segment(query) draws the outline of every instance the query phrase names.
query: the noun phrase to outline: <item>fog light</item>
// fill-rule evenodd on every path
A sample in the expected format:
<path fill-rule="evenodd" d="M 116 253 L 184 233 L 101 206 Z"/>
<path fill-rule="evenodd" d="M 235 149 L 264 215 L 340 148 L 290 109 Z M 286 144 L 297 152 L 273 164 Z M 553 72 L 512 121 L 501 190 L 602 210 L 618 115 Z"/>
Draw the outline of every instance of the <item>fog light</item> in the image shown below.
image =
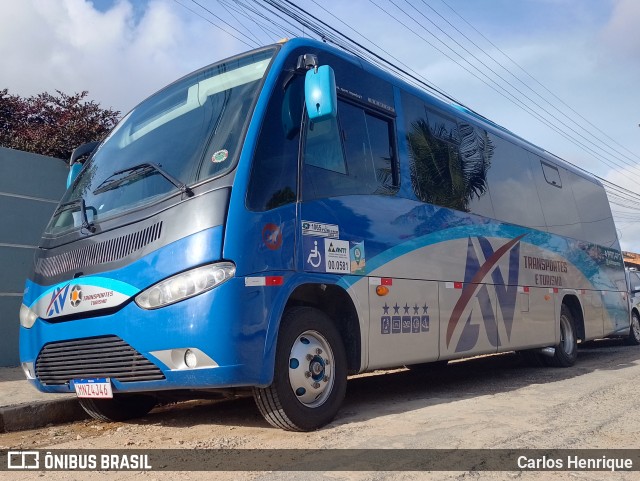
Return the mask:
<path fill-rule="evenodd" d="M 35 374 L 33 368 L 33 363 L 31 362 L 23 362 L 22 361 L 21 366 L 27 379 L 35 379 Z"/>
<path fill-rule="evenodd" d="M 187 367 L 191 368 L 195 368 L 197 365 L 197 357 L 195 353 L 189 349 L 188 348 L 185 352 L 184 356 L 184 360 Z"/>

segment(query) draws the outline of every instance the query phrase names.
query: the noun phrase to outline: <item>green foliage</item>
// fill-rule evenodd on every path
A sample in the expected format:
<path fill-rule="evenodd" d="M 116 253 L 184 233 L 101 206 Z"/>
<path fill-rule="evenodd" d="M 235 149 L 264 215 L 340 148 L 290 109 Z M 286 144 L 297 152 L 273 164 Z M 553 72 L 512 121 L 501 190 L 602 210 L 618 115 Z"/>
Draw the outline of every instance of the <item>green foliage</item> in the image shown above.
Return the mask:
<path fill-rule="evenodd" d="M 26 98 L 9 94 L 7 88 L 0 91 L 0 146 L 49 156 L 68 159 L 73 149 L 82 144 L 103 138 L 115 125 L 121 112 L 102 108 L 95 101 L 86 101 L 87 91 L 70 95 L 56 90 L 56 95 L 45 93 Z"/>

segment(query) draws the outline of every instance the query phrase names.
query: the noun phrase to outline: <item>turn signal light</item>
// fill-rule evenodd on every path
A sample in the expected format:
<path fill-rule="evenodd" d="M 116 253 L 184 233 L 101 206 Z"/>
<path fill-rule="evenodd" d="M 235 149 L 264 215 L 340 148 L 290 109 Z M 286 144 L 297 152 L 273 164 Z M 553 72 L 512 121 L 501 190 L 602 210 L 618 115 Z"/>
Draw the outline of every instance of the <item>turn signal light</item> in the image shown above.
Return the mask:
<path fill-rule="evenodd" d="M 382 285 L 378 285 L 377 287 L 376 285 L 376 294 L 379 296 L 386 296 L 388 293 L 389 295 L 389 288 L 386 286 Z"/>

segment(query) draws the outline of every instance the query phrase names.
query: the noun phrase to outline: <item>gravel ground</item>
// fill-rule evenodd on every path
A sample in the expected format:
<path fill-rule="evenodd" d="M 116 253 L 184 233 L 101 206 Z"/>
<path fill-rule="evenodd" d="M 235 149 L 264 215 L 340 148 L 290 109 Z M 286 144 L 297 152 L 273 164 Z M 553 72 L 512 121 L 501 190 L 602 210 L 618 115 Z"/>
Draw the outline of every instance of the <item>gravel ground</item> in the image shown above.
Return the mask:
<path fill-rule="evenodd" d="M 250 397 L 221 402 L 207 401 L 185 402 L 158 408 L 145 418 L 131 423 L 106 423 L 87 421 L 35 430 L 0 435 L 0 449 L 129 449 L 172 448 L 178 457 L 183 450 L 214 448 L 287 448 L 291 449 L 362 448 L 484 448 L 499 449 L 640 448 L 640 424 L 635 416 L 636 393 L 640 375 L 640 348 L 626 346 L 620 341 L 600 341 L 580 349 L 577 365 L 567 369 L 529 367 L 514 353 L 451 363 L 446 367 L 430 373 L 419 373 L 405 370 L 387 371 L 358 376 L 350 380 L 346 400 L 335 421 L 322 430 L 311 433 L 289 433 L 272 428 L 262 419 Z M 242 471 L 238 472 L 180 472 L 180 481 L 208 479 L 225 480 L 273 479 L 423 480 L 563 479 L 567 480 L 640 479 L 640 473 L 572 472 L 377 472 L 365 471 L 269 472 Z M 175 478 L 177 473 L 151 472 L 65 472 L 31 473 L 0 472 L 0 478 L 34 480 L 45 476 L 51 479 L 121 480 L 128 479 L 155 480 Z"/>

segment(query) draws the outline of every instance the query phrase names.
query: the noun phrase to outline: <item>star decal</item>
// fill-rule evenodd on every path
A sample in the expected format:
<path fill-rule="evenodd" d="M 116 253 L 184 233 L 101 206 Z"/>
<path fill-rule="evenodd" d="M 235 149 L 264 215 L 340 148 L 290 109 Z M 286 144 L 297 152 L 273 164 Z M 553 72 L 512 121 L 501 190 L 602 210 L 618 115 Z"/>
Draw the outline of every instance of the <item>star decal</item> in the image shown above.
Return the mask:
<path fill-rule="evenodd" d="M 417 304 L 415 304 L 413 308 L 414 312 L 414 315 L 417 315 L 419 312 L 419 308 Z"/>
<path fill-rule="evenodd" d="M 385 301 L 385 305 L 383 307 L 384 314 L 387 315 L 389 314 L 389 308 L 390 308 Z"/>
<path fill-rule="evenodd" d="M 394 310 L 394 314 L 399 314 L 399 309 L 401 308 L 397 305 L 397 301 L 396 303 L 393 307 Z"/>
<path fill-rule="evenodd" d="M 404 308 L 403 306 L 404 312 L 404 314 L 408 314 L 409 312 L 409 307 L 407 303 L 406 302 Z"/>
<path fill-rule="evenodd" d="M 423 310 L 423 314 L 427 314 L 428 306 L 425 304 L 422 308 Z"/>

